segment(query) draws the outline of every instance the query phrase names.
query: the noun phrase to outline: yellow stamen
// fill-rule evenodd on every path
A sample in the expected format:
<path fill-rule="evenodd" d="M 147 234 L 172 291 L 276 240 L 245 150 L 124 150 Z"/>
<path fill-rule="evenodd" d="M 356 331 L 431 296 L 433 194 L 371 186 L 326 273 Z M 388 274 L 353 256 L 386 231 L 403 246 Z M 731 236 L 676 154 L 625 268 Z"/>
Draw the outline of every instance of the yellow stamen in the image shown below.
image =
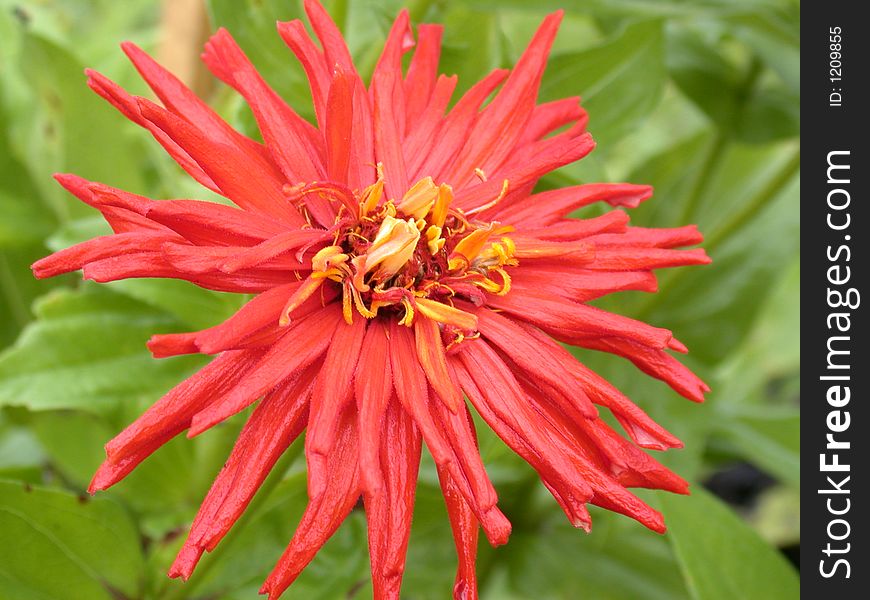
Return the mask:
<path fill-rule="evenodd" d="M 488 227 L 474 230 L 457 244 L 448 260 L 448 266 L 450 270 L 456 270 L 461 268 L 470 266 L 482 251 L 491 236 L 509 232 L 514 229 L 509 226 L 502 226 L 496 222 L 492 222 Z"/>
<path fill-rule="evenodd" d="M 477 327 L 477 318 L 476 316 L 443 303 L 424 298 L 418 298 L 415 300 L 417 309 L 423 315 L 433 320 L 454 326 L 463 331 L 474 331 Z"/>
<path fill-rule="evenodd" d="M 379 178 L 376 182 L 365 188 L 365 189 L 361 195 L 360 208 L 360 214 L 363 218 L 376 209 L 383 195 L 384 187 L 384 181 Z"/>
<path fill-rule="evenodd" d="M 433 226 L 443 227 L 447 217 L 449 208 L 453 200 L 453 191 L 451 186 L 447 184 L 441 184 L 438 189 L 438 196 L 431 210 L 431 214 L 428 220 Z"/>
<path fill-rule="evenodd" d="M 504 199 L 509 189 L 509 180 L 505 179 L 503 182 L 501 191 L 495 199 L 479 207 L 466 211 L 466 215 L 473 215 L 484 211 L 495 206 Z"/>
<path fill-rule="evenodd" d="M 420 180 L 411 187 L 404 195 L 401 202 L 397 205 L 397 209 L 405 215 L 414 217 L 416 219 L 422 219 L 427 215 L 439 196 L 439 188 L 430 176 Z"/>
<path fill-rule="evenodd" d="M 420 236 L 420 232 L 414 220 L 410 218 L 405 221 L 386 215 L 373 242 L 365 254 L 364 273 L 371 272 L 375 267 L 379 267 L 376 275 L 376 279 L 382 280 L 396 274 L 408 261 L 412 257 Z"/>
<path fill-rule="evenodd" d="M 290 324 L 291 320 L 290 316 L 300 305 L 314 294 L 320 287 L 325 279 L 310 276 L 294 293 L 285 305 L 281 312 L 279 319 L 279 326 L 284 327 Z"/>
<path fill-rule="evenodd" d="M 442 249 L 446 242 L 441 236 L 442 232 L 442 228 L 432 224 L 427 230 L 426 234 L 427 242 L 427 246 L 430 252 L 430 254 L 435 255 Z"/>

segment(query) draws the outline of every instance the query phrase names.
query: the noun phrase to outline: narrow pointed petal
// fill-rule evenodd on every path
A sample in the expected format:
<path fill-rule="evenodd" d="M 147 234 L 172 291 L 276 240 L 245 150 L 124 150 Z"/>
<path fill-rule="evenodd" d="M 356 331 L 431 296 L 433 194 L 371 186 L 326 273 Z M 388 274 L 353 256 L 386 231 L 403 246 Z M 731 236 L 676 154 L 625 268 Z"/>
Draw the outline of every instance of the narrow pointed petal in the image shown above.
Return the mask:
<path fill-rule="evenodd" d="M 478 540 L 479 524 L 473 512 L 468 504 L 463 498 L 451 476 L 445 469 L 438 467 L 438 474 L 450 521 L 458 557 L 458 563 L 453 592 L 454 600 L 478 600 L 476 569 L 476 563 Z"/>
<path fill-rule="evenodd" d="M 546 61 L 562 16 L 561 10 L 546 17 L 500 92 L 487 107 L 469 133 L 468 142 L 457 157 L 446 178 L 454 182 L 458 188 L 472 179 L 475 167 L 482 169 L 487 173 L 495 171 L 510 154 L 532 112 Z"/>
<path fill-rule="evenodd" d="M 303 24 L 299 19 L 288 22 L 278 22 L 277 27 L 279 34 L 300 62 L 308 79 L 318 123 L 322 131 L 325 125 L 327 108 L 326 107 L 330 83 L 332 79 L 331 73 L 323 53 L 310 38 Z"/>
<path fill-rule="evenodd" d="M 565 336 L 575 336 L 579 333 L 586 336 L 595 335 L 618 337 L 629 339 L 653 348 L 665 348 L 672 337 L 671 332 L 665 329 L 657 328 L 638 321 L 583 304 L 567 304 L 554 299 L 515 290 L 507 296 L 493 298 L 489 305 L 506 311 L 518 319 L 540 327 L 558 339 L 563 331 Z"/>
<path fill-rule="evenodd" d="M 188 174 L 205 187 L 219 194 L 222 193 L 219 187 L 185 150 L 168 135 L 158 127 L 149 121 L 142 115 L 138 105 L 137 99 L 129 94 L 119 86 L 104 76 L 93 70 L 87 68 L 88 83 L 89 87 L 115 107 L 127 118 L 149 131 L 167 152 Z"/>
<path fill-rule="evenodd" d="M 462 388 L 481 416 L 501 439 L 536 470 L 544 482 L 554 493 L 574 526 L 588 528 L 591 523 L 585 505 L 593 496 L 594 492 L 575 467 L 554 445 L 551 436 L 541 426 L 541 419 L 533 413 L 524 400 L 522 390 L 507 368 L 483 342 L 469 346 L 449 359 Z"/>
<path fill-rule="evenodd" d="M 451 411 L 456 412 L 462 401 L 461 392 L 456 384 L 452 381 L 448 372 L 444 349 L 439 326 L 437 322 L 426 318 L 417 318 L 414 323 L 414 327 L 417 355 L 420 364 L 432 388 Z"/>
<path fill-rule="evenodd" d="M 425 159 L 417 171 L 417 175 L 430 173 L 436 181 L 444 181 L 454 158 L 466 142 L 469 131 L 478 116 L 480 107 L 496 88 L 508 75 L 510 71 L 503 69 L 495 69 L 469 89 L 456 104 L 447 116 L 438 136 L 430 141 L 430 145 L 424 148 L 422 155 Z"/>
<path fill-rule="evenodd" d="M 565 217 L 574 211 L 597 202 L 605 202 L 612 206 L 633 208 L 652 196 L 653 189 L 649 186 L 629 184 L 588 184 L 546 191 L 528 197 L 524 202 L 515 204 L 505 208 L 497 214 L 505 220 L 520 222 L 529 227 L 544 226 L 550 225 Z"/>
<path fill-rule="evenodd" d="M 436 463 L 447 469 L 451 473 L 467 501 L 472 506 L 490 541 L 494 545 L 505 543 L 510 532 L 510 524 L 495 505 L 497 497 L 488 478 L 473 478 L 474 488 L 465 473 L 478 473 L 483 469 L 478 452 L 457 454 L 446 438 L 443 429 L 430 413 L 430 401 L 425 376 L 417 361 L 412 333 L 408 329 L 393 322 L 390 331 L 390 357 L 396 393 L 403 407 L 414 419 Z"/>
<path fill-rule="evenodd" d="M 196 563 L 189 557 L 200 557 L 203 550 L 212 550 L 242 514 L 278 459 L 301 433 L 307 420 L 307 410 L 314 373 L 310 371 L 292 384 L 282 386 L 266 396 L 253 413 L 241 431 L 230 455 L 202 503 L 186 540 L 169 572 L 171 577 L 189 578 Z"/>
<path fill-rule="evenodd" d="M 192 200 L 170 200 L 150 203 L 144 214 L 147 218 L 176 232 L 190 242 L 199 245 L 220 245 L 249 246 L 260 243 L 286 231 L 281 224 L 259 214 L 211 202 Z"/>
<path fill-rule="evenodd" d="M 428 103 L 435 87 L 443 32 L 443 25 L 420 24 L 417 28 L 418 39 L 416 49 L 410 63 L 404 85 L 404 89 L 406 109 L 406 135 L 417 121 Z"/>
<path fill-rule="evenodd" d="M 329 89 L 326 112 L 326 126 L 325 130 L 327 154 L 327 172 L 330 180 L 342 183 L 347 183 L 353 127 L 353 81 L 338 70 Z"/>
<path fill-rule="evenodd" d="M 570 97 L 536 105 L 533 110 L 528 122 L 520 139 L 520 143 L 530 143 L 538 140 L 566 125 L 577 122 L 585 123 L 588 118 L 586 111 L 581 107 L 579 97 Z"/>
<path fill-rule="evenodd" d="M 404 571 L 407 546 L 410 535 L 418 470 L 421 453 L 421 437 L 410 416 L 402 409 L 397 400 L 393 399 L 386 412 L 382 429 L 380 456 L 380 466 L 384 483 L 383 488 L 377 492 L 364 494 L 367 521 L 374 598 L 398 600 Z"/>
<path fill-rule="evenodd" d="M 361 477 L 364 488 L 368 493 L 376 493 L 383 485 L 383 479 L 379 463 L 380 433 L 383 427 L 382 419 L 388 403 L 393 393 L 393 381 L 390 361 L 388 332 L 386 326 L 376 319 L 369 324 L 361 350 L 354 378 L 354 386 L 359 422 L 359 446 Z"/>
<path fill-rule="evenodd" d="M 548 351 L 510 319 L 488 309 L 480 309 L 474 311 L 478 318 L 479 330 L 483 336 L 512 360 L 520 370 L 524 371 L 535 380 L 541 380 L 559 392 L 560 408 L 577 422 L 597 418 L 598 412 L 580 387 L 570 371 L 572 361 L 565 361 L 564 357 Z"/>
<path fill-rule="evenodd" d="M 307 182 L 319 180 L 325 175 L 323 160 L 324 148 L 322 136 L 278 96 L 276 92 L 265 82 L 227 31 L 220 28 L 206 45 L 203 60 L 212 72 L 242 95 L 251 107 L 270 154 L 290 183 Z"/>
<path fill-rule="evenodd" d="M 303 320 L 298 321 L 295 327 L 288 328 L 287 332 L 279 339 L 250 371 L 244 380 L 236 385 L 227 395 L 196 414 L 191 421 L 189 437 L 195 436 L 243 409 L 264 394 L 274 389 L 277 385 L 313 363 L 323 355 L 329 346 L 331 337 L 341 317 L 341 312 L 335 304 L 331 304 Z"/>
<path fill-rule="evenodd" d="M 271 168 L 264 166 L 265 160 L 240 151 L 237 147 L 210 139 L 189 123 L 152 103 L 139 99 L 139 107 L 144 117 L 167 134 L 193 158 L 229 198 L 242 208 L 277 218 L 289 225 L 301 226 L 304 222 L 298 212 L 287 202 L 282 193 L 283 183 Z"/>
<path fill-rule="evenodd" d="M 34 263 L 32 269 L 35 277 L 41 279 L 81 269 L 84 265 L 120 254 L 142 251 L 159 251 L 164 243 L 179 239 L 177 235 L 167 231 L 161 232 L 148 231 L 144 232 L 125 233 L 95 238 L 57 252 Z"/>
<path fill-rule="evenodd" d="M 124 42 L 122 48 L 136 68 L 161 101 L 168 109 L 192 124 L 196 128 L 204 132 L 214 141 L 243 148 L 246 152 L 256 155 L 265 155 L 264 150 L 261 145 L 236 131 L 202 100 L 177 78 L 162 67 L 135 44 Z"/>
<path fill-rule="evenodd" d="M 95 474 L 88 489 L 90 493 L 108 488 L 123 478 L 141 462 L 161 446 L 187 428 L 193 416 L 204 407 L 222 397 L 251 370 L 258 359 L 262 356 L 262 352 L 248 350 L 225 353 L 214 359 L 211 363 L 171 390 L 116 437 L 106 444 L 107 458 Z"/>
<path fill-rule="evenodd" d="M 328 457 L 326 487 L 321 495 L 310 500 L 308 505 L 289 545 L 259 591 L 274 600 L 279 597 L 309 563 L 327 540 L 331 537 L 356 503 L 360 493 L 358 472 L 357 435 L 355 419 L 346 411 L 339 428 L 334 452 Z"/>
<path fill-rule="evenodd" d="M 351 325 L 340 321 L 331 337 L 329 349 L 321 365 L 312 400 L 311 411 L 306 438 L 306 455 L 308 463 L 308 477 L 309 495 L 312 499 L 322 493 L 326 484 L 325 479 L 327 458 L 333 447 L 340 415 L 353 398 L 353 376 L 366 332 L 367 320 L 358 317 Z"/>
<path fill-rule="evenodd" d="M 649 375 L 665 382 L 680 394 L 690 400 L 697 402 L 703 402 L 705 393 L 711 390 L 705 383 L 675 358 L 663 350 L 648 347 L 623 339 L 605 338 L 599 339 L 591 338 L 577 339 L 579 345 L 620 355 L 629 359 L 640 369 Z"/>

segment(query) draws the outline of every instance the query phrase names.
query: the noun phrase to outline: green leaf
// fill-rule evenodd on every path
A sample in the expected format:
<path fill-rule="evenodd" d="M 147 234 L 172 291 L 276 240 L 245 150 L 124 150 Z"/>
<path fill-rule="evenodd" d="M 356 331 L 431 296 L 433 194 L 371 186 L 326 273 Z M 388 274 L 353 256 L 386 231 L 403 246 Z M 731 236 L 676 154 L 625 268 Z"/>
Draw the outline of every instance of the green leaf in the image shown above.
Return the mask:
<path fill-rule="evenodd" d="M 120 506 L 106 499 L 93 499 L 12 482 L 0 482 L 0 589 L 4 598 L 85 598 L 96 600 L 111 600 L 119 594 L 134 598 L 140 589 L 143 560 L 137 532 L 133 523 Z"/>
<path fill-rule="evenodd" d="M 678 86 L 718 127 L 721 135 L 753 143 L 762 143 L 795 136 L 800 130 L 800 103 L 799 92 L 789 88 L 760 62 L 751 58 L 751 52 L 720 33 L 711 34 L 696 26 L 682 26 L 669 29 L 667 49 L 668 68 Z"/>
<path fill-rule="evenodd" d="M 796 487 L 800 486 L 800 415 L 797 409 L 775 410 L 767 405 L 756 409 L 746 407 L 739 409 L 723 409 L 724 414 L 721 419 L 717 419 L 717 431 L 731 443 L 735 453 L 752 462 L 782 481 Z"/>
<path fill-rule="evenodd" d="M 13 479 L 35 483 L 41 481 L 43 466 L 45 459 L 44 453 L 37 439 L 27 428 L 14 423 L 10 423 L 4 414 L 0 411 L 0 479 Z"/>
<path fill-rule="evenodd" d="M 106 152 L 123 144 L 123 136 L 118 135 L 119 126 L 126 122 L 122 116 L 106 106 L 86 85 L 81 63 L 65 49 L 41 36 L 26 32 L 22 36 L 20 63 L 21 74 L 29 86 L 30 99 L 9 116 L 15 119 L 14 141 L 16 152 L 27 166 L 44 197 L 51 200 L 59 217 L 86 213 L 89 209 L 77 201 L 73 202 L 51 178 L 53 172 L 74 172 L 84 177 L 122 187 L 142 189 L 142 172 L 136 151 L 112 151 L 109 161 Z"/>
<path fill-rule="evenodd" d="M 714 121 L 727 136 L 734 129 L 747 93 L 744 68 L 733 60 L 728 60 L 722 43 L 715 44 L 707 40 L 695 27 L 673 27 L 667 38 L 667 61 L 668 69 L 680 89 Z"/>
<path fill-rule="evenodd" d="M 515 532 L 505 550 L 497 549 L 496 556 L 504 553 L 512 590 L 518 598 L 555 599 L 572 598 L 581 590 L 584 598 L 591 600 L 632 600 L 638 598 L 653 600 L 667 600 L 686 597 L 687 593 L 666 540 L 628 519 L 593 508 L 593 530 L 589 535 L 570 526 L 561 512 L 554 510 L 547 519 L 538 521 L 533 529 Z"/>
<path fill-rule="evenodd" d="M 727 507 L 703 489 L 696 487 L 689 497 L 659 494 L 668 529 L 667 537 L 673 545 L 689 590 L 694 600 L 731 600 L 735 598 L 750 600 L 789 600 L 799 597 L 799 581 L 796 573 L 781 554 L 767 544 Z"/>
<path fill-rule="evenodd" d="M 202 362 L 199 357 L 184 357 L 161 360 L 152 359 L 144 345 L 151 334 L 177 329 L 178 324 L 175 320 L 138 302 L 94 286 L 85 286 L 80 291 L 59 290 L 41 299 L 35 308 L 38 320 L 27 327 L 15 345 L 0 355 L 0 405 L 20 405 L 35 410 L 74 408 L 100 413 L 110 412 L 123 404 L 150 404 Z"/>
<path fill-rule="evenodd" d="M 653 20 L 628 25 L 616 38 L 590 50 L 556 56 L 550 61 L 542 83 L 541 100 L 552 100 L 569 96 L 580 95 L 590 116 L 590 130 L 604 148 L 630 130 L 642 118 L 655 108 L 662 94 L 666 77 L 664 61 L 664 39 L 661 21 Z"/>

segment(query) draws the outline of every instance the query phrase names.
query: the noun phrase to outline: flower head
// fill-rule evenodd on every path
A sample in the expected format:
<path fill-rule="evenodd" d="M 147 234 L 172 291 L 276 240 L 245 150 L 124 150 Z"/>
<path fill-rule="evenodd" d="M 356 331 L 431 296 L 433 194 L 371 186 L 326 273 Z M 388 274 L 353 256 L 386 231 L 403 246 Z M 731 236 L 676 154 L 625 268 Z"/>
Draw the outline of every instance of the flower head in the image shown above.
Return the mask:
<path fill-rule="evenodd" d="M 448 109 L 457 79 L 437 74 L 441 26 L 419 25 L 414 40 L 406 11 L 397 17 L 368 87 L 359 76 L 337 28 L 315 0 L 304 3 L 321 46 L 314 44 L 299 21 L 278 24 L 278 31 L 309 75 L 317 125 L 305 121 L 268 86 L 227 32 L 220 30 L 207 44 L 203 59 L 215 75 L 243 95 L 255 115 L 264 143 L 256 142 L 233 129 L 179 81 L 131 43 L 123 48 L 163 105 L 132 96 L 99 73 L 88 71 L 88 84 L 134 122 L 147 129 L 191 176 L 238 207 L 193 200 L 156 201 L 66 174 L 56 177 L 65 188 L 101 212 L 115 232 L 51 255 L 33 265 L 38 278 L 83 268 L 84 278 L 102 282 L 134 277 L 170 277 L 210 289 L 255 295 L 228 321 L 199 332 L 153 336 L 148 346 L 157 358 L 194 352 L 215 355 L 211 363 L 174 388 L 106 446 L 107 458 L 90 484 L 92 492 L 114 485 L 161 445 L 185 430 L 193 437 L 258 402 L 201 508 L 169 574 L 188 578 L 204 551 L 212 550 L 239 517 L 281 454 L 306 429 L 309 505 L 289 545 L 262 589 L 274 598 L 289 586 L 362 497 L 367 517 L 375 597 L 398 598 L 423 442 L 436 462 L 460 559 L 455 596 L 476 598 L 474 564 L 479 526 L 492 544 L 506 543 L 510 530 L 478 452 L 468 401 L 501 439 L 532 466 L 575 526 L 589 529 L 588 502 L 622 513 L 663 532 L 662 516 L 626 489 L 646 486 L 685 494 L 688 485 L 641 449 L 679 448 L 680 442 L 602 378 L 573 358 L 558 341 L 620 355 L 696 402 L 708 388 L 667 351 L 686 351 L 670 332 L 590 306 L 588 301 L 621 290 L 655 291 L 654 269 L 709 262 L 702 249 L 677 250 L 702 241 L 695 227 L 648 229 L 629 226 L 625 211 L 614 210 L 592 219 L 568 218 L 570 212 L 597 201 L 630 208 L 652 195 L 647 185 L 591 184 L 535 193 L 535 185 L 544 174 L 583 157 L 595 146 L 586 129 L 586 114 L 576 98 L 537 104 L 537 90 L 562 13 L 547 16 L 513 71 L 494 70 Z M 626 439 L 599 418 L 599 406 L 611 411 L 630 439 Z M 402 55 L 416 45 L 408 70 L 403 72 Z"/>

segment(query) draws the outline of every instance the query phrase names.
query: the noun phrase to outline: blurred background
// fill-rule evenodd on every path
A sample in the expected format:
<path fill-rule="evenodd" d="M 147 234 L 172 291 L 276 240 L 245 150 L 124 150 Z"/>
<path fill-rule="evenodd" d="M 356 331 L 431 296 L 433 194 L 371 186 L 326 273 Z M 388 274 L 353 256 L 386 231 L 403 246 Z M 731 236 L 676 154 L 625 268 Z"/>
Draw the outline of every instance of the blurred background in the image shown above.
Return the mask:
<path fill-rule="evenodd" d="M 582 95 L 598 147 L 591 156 L 546 178 L 547 187 L 603 180 L 654 184 L 655 197 L 631 213 L 635 225 L 670 227 L 697 222 L 714 265 L 661 272 L 659 294 L 622 293 L 600 303 L 608 308 L 671 329 L 692 350 L 685 361 L 714 388 L 705 405 L 693 405 L 620 358 L 577 351 L 579 358 L 600 372 L 685 442 L 685 449 L 666 453 L 661 459 L 694 484 L 690 498 L 642 492 L 643 498 L 665 513 L 669 534 L 657 536 L 629 519 L 594 509 L 592 534 L 572 529 L 530 469 L 481 426 L 481 451 L 515 531 L 508 546 L 493 550 L 482 543 L 478 567 L 484 599 L 671 599 L 797 598 L 799 539 L 799 3 L 791 0 L 408 0 L 413 19 L 446 24 L 441 72 L 459 74 L 461 92 L 493 67 L 512 66 L 544 14 L 559 7 L 567 11 L 541 91 L 542 100 Z M 117 44 L 132 39 L 176 72 L 235 126 L 257 136 L 252 117 L 238 97 L 209 77 L 197 60 L 202 42 L 218 25 L 228 28 L 271 84 L 305 117 L 314 115 L 302 70 L 275 32 L 275 22 L 302 16 L 298 0 L 0 0 L 0 599 L 166 599 L 239 600 L 252 598 L 292 534 L 305 503 L 304 466 L 296 448 L 233 532 L 184 586 L 164 576 L 196 509 L 225 458 L 245 415 L 194 440 L 178 439 L 165 446 L 114 489 L 90 499 L 84 489 L 103 456 L 102 445 L 173 385 L 204 363 L 194 356 L 153 361 L 143 345 L 152 333 L 206 328 L 230 316 L 246 298 L 209 292 L 181 282 L 141 280 L 99 286 L 83 283 L 77 274 L 37 283 L 28 265 L 49 252 L 109 231 L 95 212 L 65 194 L 50 174 L 66 171 L 156 198 L 214 198 L 184 175 L 148 134 L 129 123 L 86 87 L 83 67 L 96 68 L 136 94 L 148 94 Z M 402 598 L 449 598 L 456 563 L 451 535 L 431 459 L 424 458 Z M 323 600 L 370 597 L 364 514 L 356 510 L 285 597 Z M 361 71 L 370 73 L 400 1 L 334 0 L 324 2 L 344 31 Z"/>

